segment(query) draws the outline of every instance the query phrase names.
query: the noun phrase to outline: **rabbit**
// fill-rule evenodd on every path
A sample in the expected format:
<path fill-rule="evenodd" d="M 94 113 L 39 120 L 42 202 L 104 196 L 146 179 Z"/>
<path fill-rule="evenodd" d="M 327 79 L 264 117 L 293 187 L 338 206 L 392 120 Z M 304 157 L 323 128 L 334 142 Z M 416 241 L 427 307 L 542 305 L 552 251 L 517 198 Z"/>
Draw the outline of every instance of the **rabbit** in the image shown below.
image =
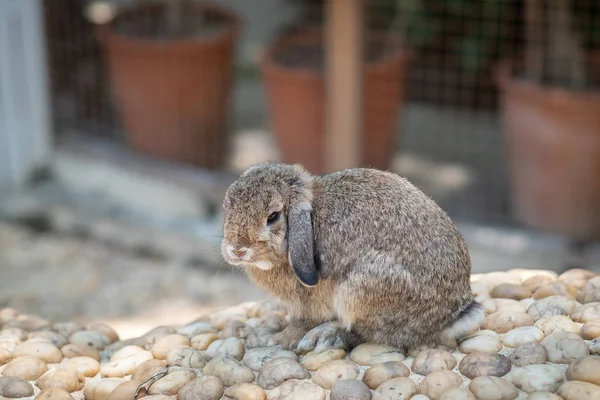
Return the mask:
<path fill-rule="evenodd" d="M 329 348 L 351 348 L 367 341 L 400 348 L 429 345 L 455 347 L 458 339 L 478 330 L 485 317 L 483 307 L 473 299 L 470 287 L 471 261 L 465 241 L 446 213 L 431 199 L 406 179 L 394 173 L 368 168 L 352 168 L 321 176 L 312 175 L 299 164 L 268 162 L 249 167 L 227 188 L 223 202 L 223 235 L 221 250 L 223 257 L 229 264 L 242 267 L 252 281 L 285 304 L 290 316 L 288 327 L 273 336 L 271 344 L 301 353 Z"/>

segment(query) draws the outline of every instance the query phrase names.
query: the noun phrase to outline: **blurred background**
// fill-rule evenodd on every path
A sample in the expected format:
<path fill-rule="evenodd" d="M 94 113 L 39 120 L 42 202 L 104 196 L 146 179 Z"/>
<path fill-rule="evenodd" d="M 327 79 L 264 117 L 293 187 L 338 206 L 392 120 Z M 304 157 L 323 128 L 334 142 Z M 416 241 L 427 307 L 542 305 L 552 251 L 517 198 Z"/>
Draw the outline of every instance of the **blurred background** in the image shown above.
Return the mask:
<path fill-rule="evenodd" d="M 316 175 L 356 165 L 388 169 L 410 179 L 448 212 L 468 240 L 475 273 L 523 268 L 550 269 L 559 272 L 572 267 L 600 270 L 600 35 L 600 3 L 594 0 L 353 0 L 0 0 L 0 307 L 8 306 L 56 320 L 101 318 L 130 330 L 194 318 L 199 312 L 265 297 L 241 272 L 226 265 L 220 257 L 221 202 L 225 189 L 246 167 L 268 160 L 299 162 Z"/>

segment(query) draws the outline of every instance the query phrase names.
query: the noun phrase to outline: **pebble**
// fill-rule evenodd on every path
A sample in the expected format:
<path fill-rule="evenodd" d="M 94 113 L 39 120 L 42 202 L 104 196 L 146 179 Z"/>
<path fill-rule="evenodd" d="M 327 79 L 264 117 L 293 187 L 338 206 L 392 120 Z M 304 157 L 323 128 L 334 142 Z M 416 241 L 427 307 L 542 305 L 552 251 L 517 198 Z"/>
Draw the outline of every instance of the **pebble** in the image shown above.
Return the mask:
<path fill-rule="evenodd" d="M 543 364 L 547 361 L 548 357 L 548 353 L 546 349 L 543 345 L 536 343 L 526 343 L 528 344 L 519 345 L 510 355 L 510 359 L 513 365 L 517 367 L 522 367 L 533 364 Z"/>
<path fill-rule="evenodd" d="M 508 283 L 503 283 L 496 286 L 491 290 L 490 295 L 493 298 L 505 298 L 517 300 L 521 300 L 530 297 L 532 294 L 532 290 L 528 287 L 516 284 Z"/>
<path fill-rule="evenodd" d="M 335 360 L 327 363 L 314 373 L 312 377 L 312 381 L 325 389 L 330 390 L 339 379 L 357 379 L 359 372 L 359 368 L 352 362 L 345 360 Z"/>
<path fill-rule="evenodd" d="M 244 323 L 248 318 L 248 311 L 242 307 L 238 306 L 233 306 L 212 315 L 210 319 L 210 324 L 221 331 L 230 321 L 236 321 Z"/>
<path fill-rule="evenodd" d="M 527 398 L 527 400 L 563 400 L 562 398 L 554 393 L 548 392 L 534 392 L 536 393 L 531 393 Z"/>
<path fill-rule="evenodd" d="M 101 365 L 100 374 L 104 377 L 123 377 L 132 374 L 137 366 L 150 359 L 152 359 L 152 353 L 137 346 L 130 345 L 123 348 L 116 352 L 107 363 Z"/>
<path fill-rule="evenodd" d="M 497 311 L 487 316 L 483 326 L 483 328 L 495 331 L 497 333 L 505 333 L 520 326 L 530 326 L 534 324 L 534 321 L 533 317 L 523 312 L 521 313 L 515 313 L 507 311 Z"/>
<path fill-rule="evenodd" d="M 219 336 L 215 333 L 203 333 L 192 337 L 191 342 L 192 347 L 198 350 L 206 350 L 210 344 L 219 339 Z"/>
<path fill-rule="evenodd" d="M 59 348 L 69 343 L 68 338 L 61 334 L 53 331 L 47 330 L 42 331 L 35 331 L 28 334 L 27 339 L 43 339 L 48 341 L 52 343 Z"/>
<path fill-rule="evenodd" d="M 570 299 L 576 299 L 579 290 L 576 286 L 563 282 L 559 281 L 542 285 L 537 288 L 533 294 L 533 298 L 537 300 L 556 295 L 564 296 Z"/>
<path fill-rule="evenodd" d="M 143 382 L 138 381 L 134 380 L 129 380 L 122 383 L 115 388 L 108 396 L 105 400 L 126 400 L 135 399 L 135 393 L 139 387 Z"/>
<path fill-rule="evenodd" d="M 443 370 L 452 370 L 457 364 L 455 357 L 450 352 L 437 349 L 427 349 L 420 352 L 414 359 L 412 365 L 412 372 L 422 375 L 427 375 L 432 372 Z"/>
<path fill-rule="evenodd" d="M 140 337 L 138 339 L 139 344 L 142 348 L 148 345 L 152 345 L 162 338 L 168 335 L 176 334 L 176 329 L 170 326 L 159 326 L 152 329 Z"/>
<path fill-rule="evenodd" d="M 89 357 L 74 357 L 72 358 L 63 360 L 59 367 L 63 369 L 73 369 L 80 372 L 86 377 L 92 377 L 96 375 L 100 370 L 100 363 L 97 361 Z"/>
<path fill-rule="evenodd" d="M 577 297 L 577 301 L 583 303 L 600 302 L 600 276 L 588 280 L 586 284 L 581 288 Z"/>
<path fill-rule="evenodd" d="M 103 334 L 99 332 L 90 330 L 83 330 L 73 333 L 69 338 L 69 342 L 73 344 L 78 344 L 90 346 L 95 348 L 99 350 L 103 350 L 110 342 L 108 338 Z"/>
<path fill-rule="evenodd" d="M 561 281 L 575 286 L 580 289 L 584 287 L 588 280 L 596 276 L 594 272 L 583 269 L 574 268 L 564 272 L 557 278 Z"/>
<path fill-rule="evenodd" d="M 366 365 L 370 366 L 389 361 L 402 361 L 406 358 L 400 349 L 391 346 L 376 344 L 364 343 L 354 348 L 350 354 L 350 359 L 354 362 L 360 365 Z"/>
<path fill-rule="evenodd" d="M 33 386 L 28 382 L 20 378 L 16 377 L 10 377 L 0 376 L 0 398 L 4 397 L 9 398 L 19 398 L 33 396 L 34 392 Z"/>
<path fill-rule="evenodd" d="M 496 332 L 489 330 L 483 330 L 476 332 L 468 337 L 459 344 L 459 350 L 466 354 L 477 352 L 488 353 L 496 353 L 502 350 L 502 344 L 499 336 Z"/>
<path fill-rule="evenodd" d="M 240 339 L 235 337 L 227 337 L 229 338 L 218 340 L 212 342 L 204 353 L 207 360 L 209 361 L 213 358 L 220 355 L 221 356 L 234 358 L 241 361 L 244 356 L 245 352 L 244 345 Z"/>
<path fill-rule="evenodd" d="M 508 347 L 515 348 L 522 344 L 531 343 L 539 343 L 544 337 L 544 332 L 540 329 L 534 326 L 526 326 L 517 328 L 510 331 L 505 334 L 502 339 L 503 344 Z"/>
<path fill-rule="evenodd" d="M 1 372 L 3 376 L 16 377 L 23 379 L 27 381 L 32 381 L 36 380 L 41 376 L 48 371 L 48 366 L 38 358 L 30 356 L 23 356 L 14 359 L 8 363 L 2 372 Z"/>
<path fill-rule="evenodd" d="M 588 322 L 581 328 L 580 333 L 581 337 L 586 340 L 592 340 L 596 338 L 600 337 L 600 319 L 596 319 L 598 320 L 593 320 Z"/>
<path fill-rule="evenodd" d="M 569 365 L 566 374 L 567 380 L 583 381 L 591 383 L 596 385 L 600 385 L 600 356 L 591 355 L 575 361 Z"/>
<path fill-rule="evenodd" d="M 294 352 L 280 349 L 276 347 L 259 347 L 248 350 L 243 357 L 244 364 L 251 369 L 258 372 L 266 363 L 272 360 L 282 358 L 289 358 L 297 361 L 297 356 Z"/>
<path fill-rule="evenodd" d="M 531 289 L 534 293 L 537 288 L 538 288 L 543 285 L 551 283 L 555 281 L 555 279 L 549 276 L 545 275 L 537 275 L 530 277 L 523 281 L 522 285 Z"/>
<path fill-rule="evenodd" d="M 416 385 L 410 378 L 399 377 L 387 381 L 380 385 L 373 393 L 372 400 L 406 400 L 411 398 L 417 391 Z"/>
<path fill-rule="evenodd" d="M 570 315 L 574 322 L 578 322 L 585 323 L 594 320 L 600 319 L 600 302 L 589 302 L 591 303 L 584 304 L 576 308 Z"/>
<path fill-rule="evenodd" d="M 165 361 L 166 361 L 168 365 L 175 365 L 187 368 L 191 368 L 202 369 L 206 365 L 206 361 L 205 356 L 202 352 L 193 348 L 189 346 L 180 346 L 172 349 L 168 353 Z"/>
<path fill-rule="evenodd" d="M 241 383 L 230 387 L 225 390 L 224 395 L 225 400 L 266 400 L 267 396 L 264 390 L 258 386 L 254 384 L 245 383 Z"/>
<path fill-rule="evenodd" d="M 105 400 L 110 394 L 114 389 L 124 382 L 124 380 L 119 378 L 106 378 L 102 379 L 93 379 L 87 382 L 84 388 L 83 393 L 86 400 Z"/>
<path fill-rule="evenodd" d="M 222 382 L 217 377 L 211 376 L 201 376 L 190 381 L 181 388 L 177 396 L 177 400 L 220 400 L 224 393 L 224 387 Z"/>
<path fill-rule="evenodd" d="M 439 400 L 443 393 L 451 388 L 458 387 L 462 384 L 462 378 L 454 372 L 446 370 L 441 370 L 432 372 L 426 376 L 424 380 L 420 383 L 417 391 L 419 394 L 423 394 L 434 400 Z"/>
<path fill-rule="evenodd" d="M 89 357 L 94 359 L 100 361 L 101 357 L 100 352 L 95 348 L 91 346 L 84 345 L 78 344 L 67 344 L 61 348 L 61 352 L 64 358 L 70 358 L 82 356 Z"/>
<path fill-rule="evenodd" d="M 587 382 L 577 381 L 567 381 L 558 389 L 557 394 L 564 400 L 600 400 L 600 386 L 592 384 Z"/>
<path fill-rule="evenodd" d="M 113 343 L 119 340 L 119 337 L 116 331 L 109 325 L 102 322 L 92 322 L 88 328 L 89 330 L 99 332 L 103 334 L 108 340 L 109 344 Z"/>
<path fill-rule="evenodd" d="M 459 365 L 459 369 L 462 374 L 470 379 L 481 376 L 493 376 L 500 377 L 506 375 L 511 369 L 511 360 L 505 356 L 500 354 L 482 353 L 472 353 L 462 359 Z"/>
<path fill-rule="evenodd" d="M 256 382 L 261 387 L 268 390 L 273 389 L 288 380 L 295 379 L 307 379 L 311 377 L 311 375 L 306 368 L 295 360 L 288 358 L 278 358 L 270 361 L 265 364 L 258 374 Z"/>
<path fill-rule="evenodd" d="M 493 376 L 480 376 L 472 380 L 469 384 L 468 389 L 474 394 L 478 400 L 513 400 L 517 398 L 519 394 L 518 389 L 510 382 L 501 378 Z"/>
<path fill-rule="evenodd" d="M 60 388 L 51 388 L 40 391 L 35 398 L 35 400 L 74 400 L 70 393 Z"/>
<path fill-rule="evenodd" d="M 556 315 L 570 315 L 580 304 L 577 302 L 564 296 L 550 296 L 536 301 L 527 309 L 527 313 L 536 321 L 543 317 L 548 317 Z"/>
<path fill-rule="evenodd" d="M 556 363 L 570 363 L 586 356 L 590 354 L 590 349 L 583 339 L 579 336 L 573 333 L 568 332 L 556 331 L 547 336 L 541 343 L 546 349 L 548 353 L 548 361 Z"/>
<path fill-rule="evenodd" d="M 345 379 L 339 379 L 333 386 L 330 393 L 330 400 L 370 400 L 372 396 L 371 392 L 367 386 L 361 381 L 356 380 L 352 379 L 349 380 Z"/>
<path fill-rule="evenodd" d="M 421 394 L 417 394 L 412 397 L 411 396 L 411 400 L 431 400 L 428 396 Z"/>
<path fill-rule="evenodd" d="M 169 334 L 162 337 L 156 341 L 150 350 L 154 358 L 164 360 L 170 350 L 178 346 L 190 346 L 190 339 L 180 334 Z"/>
<path fill-rule="evenodd" d="M 238 383 L 253 383 L 255 378 L 254 372 L 236 359 L 219 356 L 210 361 L 204 368 L 203 371 L 204 375 L 214 376 L 220 379 L 225 386 L 231 386 Z"/>
<path fill-rule="evenodd" d="M 460 387 L 456 387 L 448 390 L 440 397 L 440 400 L 477 400 L 474 394 L 469 391 L 468 389 Z"/>
<path fill-rule="evenodd" d="M 163 361 L 154 359 L 150 359 L 145 361 L 136 367 L 132 375 L 132 379 L 139 381 L 144 382 L 151 378 L 166 367 L 166 363 Z"/>
<path fill-rule="evenodd" d="M 549 364 L 535 364 L 522 367 L 514 367 L 505 378 L 509 380 L 518 388 L 528 393 L 543 391 L 555 392 L 563 381 L 563 372 L 559 367 Z"/>
<path fill-rule="evenodd" d="M 590 351 L 593 354 L 600 354 L 600 338 L 597 338 L 592 341 L 591 341 L 589 345 Z"/>
<path fill-rule="evenodd" d="M 48 372 L 39 378 L 36 382 L 36 386 L 41 389 L 45 389 L 54 387 L 63 389 L 71 393 L 83 389 L 85 382 L 85 378 L 81 372 L 74 370 L 67 370 L 57 369 Z"/>
<path fill-rule="evenodd" d="M 74 333 L 81 330 L 85 330 L 87 328 L 83 325 L 75 322 L 57 322 L 59 323 L 54 323 L 50 329 L 68 338 Z"/>
<path fill-rule="evenodd" d="M 496 312 L 510 312 L 517 313 L 526 312 L 526 309 L 521 302 L 513 299 L 497 298 L 493 300 L 496 306 Z"/>
<path fill-rule="evenodd" d="M 14 357 L 13 352 L 7 349 L 0 347 L 0 366 L 4 365 L 11 361 Z"/>
<path fill-rule="evenodd" d="M 410 371 L 408 367 L 402 363 L 397 361 L 391 361 L 375 365 L 367 369 L 363 377 L 363 382 L 371 389 L 375 390 L 384 382 L 395 378 L 404 377 L 409 377 Z"/>
<path fill-rule="evenodd" d="M 30 356 L 35 357 L 48 364 L 57 363 L 61 362 L 63 358 L 63 355 L 58 347 L 51 342 L 28 340 L 20 344 L 14 349 L 14 357 Z"/>
<path fill-rule="evenodd" d="M 555 315 L 553 316 L 543 317 L 535 322 L 534 326 L 538 328 L 542 331 L 544 335 L 548 335 L 555 331 L 559 331 L 577 333 L 580 331 L 581 325 L 572 321 L 570 318 L 564 315 Z"/>
<path fill-rule="evenodd" d="M 251 306 L 248 312 L 248 317 L 252 318 L 261 317 L 267 314 L 272 314 L 279 315 L 285 317 L 287 314 L 287 310 L 285 306 L 281 302 L 274 300 L 265 300 L 267 301 L 258 302 Z"/>
<path fill-rule="evenodd" d="M 157 395 L 159 394 L 171 396 L 175 395 L 189 382 L 196 378 L 196 374 L 192 371 L 188 370 L 176 370 L 159 379 L 148 388 L 148 395 Z"/>
<path fill-rule="evenodd" d="M 293 379 L 285 382 L 271 391 L 269 393 L 267 399 L 270 400 L 326 400 L 326 392 L 319 386 L 309 381 L 305 381 Z"/>
<path fill-rule="evenodd" d="M 331 361 L 336 360 L 344 359 L 346 356 L 346 351 L 342 349 L 329 349 L 318 353 L 316 353 L 313 351 L 306 354 L 302 357 L 301 362 L 309 371 L 315 371 L 325 364 Z"/>
<path fill-rule="evenodd" d="M 186 325 L 181 328 L 177 331 L 177 335 L 178 334 L 186 336 L 191 337 L 201 334 L 208 333 L 216 333 L 219 331 L 214 327 L 210 323 L 202 321 L 196 321 L 198 322 L 193 322 Z"/>

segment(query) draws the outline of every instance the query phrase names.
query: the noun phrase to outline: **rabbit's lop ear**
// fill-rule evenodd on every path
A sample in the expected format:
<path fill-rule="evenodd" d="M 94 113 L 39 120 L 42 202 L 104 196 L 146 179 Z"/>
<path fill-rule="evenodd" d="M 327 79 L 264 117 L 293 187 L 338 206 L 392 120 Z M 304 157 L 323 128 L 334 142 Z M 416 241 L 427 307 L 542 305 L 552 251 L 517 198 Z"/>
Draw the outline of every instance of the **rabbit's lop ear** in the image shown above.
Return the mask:
<path fill-rule="evenodd" d="M 315 286 L 318 282 L 318 272 L 314 257 L 312 219 L 312 208 L 309 202 L 299 202 L 301 203 L 291 204 L 288 210 L 287 222 L 288 236 L 288 255 L 289 261 L 297 277 L 302 284 L 310 287 Z"/>

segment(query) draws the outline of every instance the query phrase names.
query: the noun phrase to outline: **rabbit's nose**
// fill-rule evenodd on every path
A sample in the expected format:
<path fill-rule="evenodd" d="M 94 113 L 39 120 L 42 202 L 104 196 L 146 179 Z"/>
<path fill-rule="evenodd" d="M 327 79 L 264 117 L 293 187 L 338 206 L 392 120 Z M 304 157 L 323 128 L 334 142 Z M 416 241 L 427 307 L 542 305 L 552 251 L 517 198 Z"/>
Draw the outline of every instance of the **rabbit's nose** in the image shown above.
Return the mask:
<path fill-rule="evenodd" d="M 247 250 L 243 248 L 239 248 L 241 249 L 233 249 L 232 252 L 234 254 L 238 257 L 240 258 L 244 257 L 247 253 Z"/>

